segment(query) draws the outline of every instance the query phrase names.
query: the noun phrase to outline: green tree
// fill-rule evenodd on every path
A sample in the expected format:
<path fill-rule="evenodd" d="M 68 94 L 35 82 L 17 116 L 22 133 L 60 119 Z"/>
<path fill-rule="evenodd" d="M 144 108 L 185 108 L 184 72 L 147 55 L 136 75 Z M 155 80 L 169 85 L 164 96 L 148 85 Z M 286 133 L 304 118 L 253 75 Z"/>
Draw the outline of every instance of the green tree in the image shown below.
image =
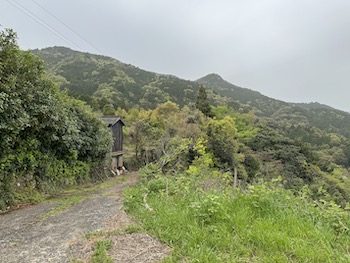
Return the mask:
<path fill-rule="evenodd" d="M 231 168 L 234 164 L 234 156 L 238 149 L 238 142 L 236 141 L 237 131 L 234 120 L 228 116 L 221 120 L 217 120 L 213 119 L 209 121 L 207 130 L 208 140 L 208 148 L 221 163 L 223 164 L 227 163 Z"/>
<path fill-rule="evenodd" d="M 195 106 L 198 109 L 206 116 L 211 117 L 213 116 L 209 101 L 207 95 L 205 88 L 201 85 L 199 89 L 197 98 Z"/>
<path fill-rule="evenodd" d="M 0 161 L 0 209 L 16 201 L 16 197 L 23 200 L 23 189 L 18 189 L 18 186 L 28 187 L 31 192 L 35 190 L 43 190 L 43 186 L 52 183 L 59 185 L 75 183 L 80 180 L 88 179 L 90 169 L 103 160 L 109 151 L 111 139 L 107 128 L 91 110 L 92 109 L 82 102 L 72 98 L 65 92 L 59 90 L 54 83 L 47 78 L 42 61 L 30 52 L 20 50 L 16 42 L 16 35 L 11 29 L 0 31 Z"/>
<path fill-rule="evenodd" d="M 128 130 L 126 138 L 127 143 L 134 149 L 135 158 L 132 163 L 128 165 L 134 167 L 132 168 L 137 168 L 146 163 L 153 161 L 156 150 L 159 145 L 160 135 L 161 131 L 154 119 L 153 119 L 151 110 L 140 110 L 135 108 L 131 108 L 125 118 L 128 124 L 127 130 Z"/>

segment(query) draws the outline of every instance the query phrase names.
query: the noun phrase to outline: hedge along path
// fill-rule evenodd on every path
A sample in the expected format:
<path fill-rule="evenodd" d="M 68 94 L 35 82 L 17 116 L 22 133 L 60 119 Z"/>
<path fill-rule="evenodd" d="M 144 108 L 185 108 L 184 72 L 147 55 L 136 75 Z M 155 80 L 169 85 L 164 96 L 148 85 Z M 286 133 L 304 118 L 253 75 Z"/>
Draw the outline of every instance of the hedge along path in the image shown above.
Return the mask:
<path fill-rule="evenodd" d="M 107 252 L 111 262 L 156 262 L 161 260 L 170 252 L 170 248 L 151 237 L 140 232 L 138 228 L 123 210 L 123 201 L 122 192 L 123 188 L 137 182 L 137 173 L 129 173 L 122 176 L 125 180 L 112 179 L 97 187 L 76 191 L 60 198 L 10 212 L 0 215 L 0 262 L 14 263 L 19 262 L 91 262 L 95 252 L 97 242 L 101 240 L 110 240 L 113 244 Z"/>

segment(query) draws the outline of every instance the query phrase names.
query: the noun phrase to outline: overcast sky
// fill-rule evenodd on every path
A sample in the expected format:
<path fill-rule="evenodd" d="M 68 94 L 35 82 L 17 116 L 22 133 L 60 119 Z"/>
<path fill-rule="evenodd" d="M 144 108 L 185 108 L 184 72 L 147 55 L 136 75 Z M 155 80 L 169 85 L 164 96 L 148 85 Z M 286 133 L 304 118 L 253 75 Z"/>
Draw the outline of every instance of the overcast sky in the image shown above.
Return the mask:
<path fill-rule="evenodd" d="M 217 73 L 231 83 L 258 91 L 267 96 L 290 102 L 317 102 L 350 112 L 350 0 L 97 0 L 62 0 L 58 1 L 40 0 L 0 0 L 1 17 L 0 22 L 3 28 L 12 28 L 18 33 L 20 48 L 25 49 L 43 48 L 53 46 L 66 46 L 80 51 L 106 55 L 150 71 L 175 75 L 182 78 L 195 80 L 209 73 Z"/>

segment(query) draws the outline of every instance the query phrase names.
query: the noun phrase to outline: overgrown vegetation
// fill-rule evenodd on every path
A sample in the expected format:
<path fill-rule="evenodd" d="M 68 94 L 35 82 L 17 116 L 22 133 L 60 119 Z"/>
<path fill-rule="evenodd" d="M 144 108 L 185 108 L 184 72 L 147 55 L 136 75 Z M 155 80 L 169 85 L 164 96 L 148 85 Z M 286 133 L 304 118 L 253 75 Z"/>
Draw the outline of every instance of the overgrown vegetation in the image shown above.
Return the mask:
<path fill-rule="evenodd" d="M 103 161 L 110 148 L 110 136 L 108 131 L 84 101 L 100 114 L 115 114 L 123 118 L 127 124 L 125 131 L 125 164 L 129 170 L 144 167 L 140 184 L 127 192 L 126 208 L 151 232 L 173 247 L 174 251 L 168 262 L 175 262 L 181 259 L 203 262 L 345 262 L 349 261 L 349 215 L 347 210 L 350 199 L 350 114 L 317 104 L 291 104 L 268 98 L 259 93 L 232 85 L 213 73 L 195 82 L 182 80 L 173 76 L 151 73 L 106 57 L 80 53 L 66 48 L 50 48 L 40 51 L 49 71 L 48 77 L 44 71 L 42 61 L 31 53 L 19 50 L 14 31 L 8 30 L 0 33 L 0 205 L 1 209 L 17 201 L 40 199 L 40 193 L 51 192 L 64 186 L 88 181 L 99 173 L 103 173 Z M 105 257 L 108 246 L 102 244 L 95 258 Z"/>
<path fill-rule="evenodd" d="M 233 189 L 232 184 L 232 177 L 209 167 L 203 161 L 199 161 L 181 173 L 174 174 L 168 178 L 169 189 L 166 195 L 166 182 L 159 166 L 155 165 L 148 165 L 140 171 L 142 182 L 137 186 L 129 189 L 125 194 L 126 199 L 125 204 L 127 211 L 135 217 L 142 224 L 145 229 L 173 248 L 173 253 L 164 262 L 232 262 L 349 262 L 350 254 L 348 248 L 350 244 L 350 236 L 349 229 L 350 219 L 348 211 L 341 208 L 333 202 L 323 201 L 315 201 L 309 197 L 310 189 L 306 186 L 298 193 L 283 189 L 280 179 L 267 183 L 262 181 L 242 189 Z M 147 207 L 144 197 L 147 192 Z"/>
<path fill-rule="evenodd" d="M 168 75 L 162 75 L 146 71 L 110 58 L 74 51 L 59 46 L 38 51 L 46 62 L 51 77 L 72 95 L 87 102 L 97 111 L 110 114 L 117 113 L 120 117 L 125 117 L 130 128 L 125 135 L 130 134 L 130 143 L 127 147 L 129 153 L 136 154 L 135 158 L 128 158 L 128 168 L 136 167 L 158 159 L 161 154 L 164 141 L 164 133 L 171 137 L 177 128 L 170 128 L 174 131 L 164 132 L 166 119 L 186 129 L 200 129 L 208 143 L 208 149 L 216 155 L 216 160 L 225 159 L 229 169 L 236 167 L 239 181 L 250 183 L 261 177 L 269 180 L 279 175 L 283 176 L 283 185 L 288 188 L 299 189 L 305 184 L 309 185 L 316 197 L 319 195 L 317 191 L 321 185 L 342 207 L 349 201 L 350 185 L 350 176 L 349 172 L 350 162 L 350 114 L 316 103 L 304 104 L 288 103 L 269 98 L 257 92 L 236 86 L 224 80 L 216 74 L 210 74 L 196 81 L 187 81 Z M 229 140 L 234 141 L 235 159 L 225 156 L 225 152 L 218 153 L 224 143 L 221 139 L 226 137 L 218 133 L 214 136 L 206 137 L 211 134 L 214 128 L 224 129 L 231 122 L 234 128 L 238 129 L 237 138 L 231 136 Z M 180 114 L 174 111 L 177 117 L 170 118 L 166 115 L 157 117 L 157 107 L 163 107 L 169 101 L 174 102 Z M 196 108 L 200 108 L 204 115 L 212 117 L 213 122 L 199 115 Z M 211 129 L 206 129 L 205 124 L 211 122 Z M 182 123 L 176 120 L 183 119 Z"/>
<path fill-rule="evenodd" d="M 288 137 L 283 130 L 271 127 L 268 121 L 257 118 L 253 112 L 240 113 L 227 106 L 212 107 L 213 118 L 207 117 L 195 108 L 185 107 L 181 109 L 174 103 L 168 102 L 158 106 L 155 110 L 132 109 L 128 111 L 120 111 L 128 121 L 128 144 L 138 147 L 128 149 L 133 152 L 138 165 L 147 167 L 141 169 L 141 183 L 125 193 L 127 210 L 152 234 L 158 237 L 173 248 L 173 254 L 163 262 L 179 262 L 183 260 L 193 262 L 348 262 L 350 258 L 348 248 L 350 244 L 349 228 L 350 220 L 348 209 L 349 193 L 347 187 L 349 180 L 347 168 L 335 168 L 330 172 L 319 167 L 320 160 L 313 146 L 299 139 Z M 234 170 L 237 170 L 238 182 L 234 181 Z M 335 171 L 340 173 L 334 178 Z"/>
<path fill-rule="evenodd" d="M 91 176 L 91 171 L 102 164 L 106 155 L 109 151 L 110 137 L 107 129 L 89 107 L 80 101 L 72 98 L 57 88 L 54 83 L 47 79 L 43 66 L 43 62 L 30 52 L 20 51 L 16 41 L 16 34 L 11 30 L 0 31 L 0 139 L 0 210 L 19 201 L 24 201 L 39 193 L 51 192 L 60 187 L 90 180 Z"/>
<path fill-rule="evenodd" d="M 128 124 L 126 128 L 126 150 L 127 154 L 126 163 L 128 168 L 135 169 L 149 163 L 159 161 L 165 174 L 172 170 L 183 169 L 189 166 L 200 152 L 195 146 L 198 139 L 201 139 L 208 152 L 212 155 L 211 161 L 212 165 L 222 171 L 233 173 L 237 171 L 237 183 L 243 186 L 263 179 L 268 181 L 281 176 L 283 187 L 300 192 L 304 185 L 309 185 L 312 195 L 316 199 L 322 197 L 329 201 L 333 200 L 344 208 L 350 199 L 350 177 L 347 167 L 338 165 L 329 160 L 332 164 L 332 168 L 324 169 L 322 165 L 326 156 L 322 157 L 313 145 L 298 138 L 287 137 L 283 130 L 272 128 L 269 123 L 256 117 L 253 112 L 240 114 L 228 106 L 222 106 L 212 107 L 213 118 L 205 116 L 193 106 L 180 108 L 175 103 L 167 102 L 158 106 L 155 110 L 148 110 L 133 108 L 127 111 L 121 109 L 117 113 L 123 116 Z M 325 192 L 319 192 L 320 186 Z"/>

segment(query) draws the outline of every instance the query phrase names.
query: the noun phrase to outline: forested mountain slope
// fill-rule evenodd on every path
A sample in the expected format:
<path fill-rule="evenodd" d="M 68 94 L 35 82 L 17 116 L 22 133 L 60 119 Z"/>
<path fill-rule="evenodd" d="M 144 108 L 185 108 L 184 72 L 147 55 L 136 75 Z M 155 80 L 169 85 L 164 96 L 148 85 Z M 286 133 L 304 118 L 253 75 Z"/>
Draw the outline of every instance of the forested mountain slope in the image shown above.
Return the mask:
<path fill-rule="evenodd" d="M 293 104 L 271 99 L 256 92 L 234 86 L 213 73 L 197 81 L 186 81 L 173 76 L 151 73 L 106 57 L 77 52 L 64 48 L 50 48 L 40 51 L 48 69 L 47 73 L 41 60 L 29 52 L 19 50 L 12 30 L 0 34 L 0 181 L 0 209 L 21 201 L 35 200 L 39 194 L 55 192 L 62 187 L 108 176 L 111 134 L 96 114 L 118 114 L 126 121 L 124 156 L 126 167 L 140 168 L 140 183 L 126 194 L 125 208 L 141 221 L 143 229 L 151 231 L 174 248 L 173 258 L 169 258 L 169 262 L 179 262 L 183 259 L 205 262 L 259 261 L 287 261 L 291 259 L 295 262 L 347 262 L 349 244 L 350 162 L 350 141 L 346 130 L 349 125 L 349 114 L 318 104 Z M 70 97 L 67 93 L 86 101 L 95 111 L 80 101 Z M 57 86 L 67 91 L 60 91 Z"/>
<path fill-rule="evenodd" d="M 313 126 L 328 132 L 338 133 L 350 139 L 350 114 L 319 103 L 289 103 L 267 97 L 258 92 L 236 86 L 222 79 L 219 75 L 214 74 L 210 74 L 196 81 L 214 90 L 214 91 L 223 96 L 234 99 L 242 104 L 247 104 L 255 109 L 255 114 L 259 116 L 271 117 L 275 120 L 287 122 L 298 126 L 302 125 L 310 126 L 310 129 Z"/>
<path fill-rule="evenodd" d="M 180 79 L 176 77 L 168 75 L 163 75 L 145 71 L 131 65 L 125 64 L 111 58 L 74 51 L 67 48 L 59 47 L 54 47 L 41 50 L 35 50 L 34 53 L 40 53 L 47 66 L 47 70 L 53 75 L 55 80 L 61 82 L 61 88 L 70 90 L 71 94 L 87 101 L 96 108 L 110 104 L 115 108 L 120 107 L 131 107 L 137 104 L 142 107 L 147 108 L 154 108 L 157 104 L 171 100 L 182 106 L 192 101 L 195 101 L 199 87 L 199 83 Z M 97 103 L 100 105 L 93 105 Z"/>
<path fill-rule="evenodd" d="M 197 80 L 200 83 L 215 90 L 219 94 L 228 98 L 232 98 L 242 104 L 252 106 L 255 110 L 255 114 L 263 116 L 271 116 L 275 112 L 281 108 L 288 105 L 288 103 L 273 99 L 263 95 L 256 91 L 251 90 L 246 88 L 239 87 L 226 81 L 216 74 L 210 74 Z"/>
<path fill-rule="evenodd" d="M 130 126 L 130 133 L 141 134 L 135 153 L 139 163 L 143 163 L 142 154 L 157 154 L 153 150 L 159 149 L 159 133 L 165 132 L 159 126 L 164 120 L 158 117 L 159 110 L 151 111 L 158 107 L 173 108 L 174 106 L 163 104 L 168 101 L 174 102 L 181 108 L 187 105 L 192 113 L 201 84 L 205 87 L 216 118 L 219 126 L 227 122 L 226 116 L 232 118 L 234 125 L 241 133 L 241 145 L 238 149 L 241 179 L 250 182 L 259 177 L 271 178 L 280 175 L 285 179 L 284 185 L 289 188 L 299 189 L 306 184 L 313 185 L 315 194 L 320 186 L 325 189 L 340 202 L 350 201 L 350 176 L 348 168 L 350 167 L 350 114 L 317 103 L 305 104 L 289 103 L 267 97 L 258 92 L 236 86 L 224 80 L 216 74 L 210 74 L 196 81 L 183 80 L 174 76 L 152 73 L 107 57 L 74 51 L 60 46 L 32 51 L 41 55 L 52 79 L 76 98 L 84 100 L 96 110 L 106 114 L 114 114 L 118 108 L 129 112 L 125 113 Z M 196 122 L 201 119 L 194 114 L 189 114 L 187 110 L 177 116 L 188 115 L 188 121 L 182 119 L 182 123 L 193 123 L 205 130 L 210 128 Z M 211 150 L 219 159 L 226 153 L 220 153 L 220 149 L 214 146 Z M 212 145 L 219 145 L 223 142 L 218 140 Z"/>
<path fill-rule="evenodd" d="M 125 108 L 136 106 L 148 109 L 154 108 L 159 104 L 168 101 L 172 101 L 182 106 L 195 102 L 200 84 L 207 88 L 208 97 L 213 105 L 227 105 L 246 113 L 252 110 L 255 115 L 269 118 L 274 122 L 273 126 L 277 126 L 283 129 L 288 129 L 288 134 L 294 138 L 305 139 L 313 143 L 327 142 L 330 138 L 307 139 L 313 132 L 316 137 L 326 137 L 321 132 L 334 133 L 350 139 L 350 114 L 318 103 L 289 103 L 270 98 L 252 90 L 236 86 L 224 80 L 218 74 L 210 74 L 195 81 L 184 80 L 170 75 L 165 75 L 149 72 L 108 57 L 75 51 L 64 47 L 54 47 L 41 50 L 33 50 L 34 54 L 40 53 L 53 80 L 59 83 L 62 89 L 69 90 L 70 95 L 86 101 L 96 110 L 100 109 L 106 114 L 112 114 L 118 107 Z"/>
<path fill-rule="evenodd" d="M 146 71 L 109 57 L 79 52 L 63 47 L 54 47 L 41 50 L 33 50 L 36 54 L 40 53 L 53 79 L 60 84 L 62 89 L 68 89 L 72 95 L 86 101 L 96 109 L 111 111 L 119 107 L 129 108 L 135 105 L 145 108 L 155 108 L 158 104 L 170 100 L 182 106 L 195 102 L 200 83 L 206 86 L 209 98 L 213 105 L 227 105 L 241 111 L 248 112 L 252 109 L 257 116 L 268 117 L 293 124 L 297 126 L 301 124 L 312 127 L 313 126 L 326 131 L 340 134 L 350 139 L 350 114 L 318 103 L 289 103 L 270 98 L 252 90 L 236 86 L 224 80 L 218 74 L 210 74 L 195 81 L 184 80 L 170 75 L 164 75 Z"/>

